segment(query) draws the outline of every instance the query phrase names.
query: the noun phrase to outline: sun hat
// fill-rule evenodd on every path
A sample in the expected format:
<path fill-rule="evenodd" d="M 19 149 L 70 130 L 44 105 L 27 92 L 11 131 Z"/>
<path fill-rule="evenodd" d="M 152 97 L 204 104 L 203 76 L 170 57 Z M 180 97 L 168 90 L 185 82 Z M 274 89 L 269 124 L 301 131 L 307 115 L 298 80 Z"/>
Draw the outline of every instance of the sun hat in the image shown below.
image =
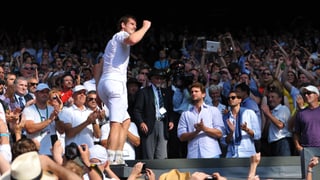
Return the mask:
<path fill-rule="evenodd" d="M 191 172 L 181 172 L 177 169 L 173 169 L 168 172 L 164 173 L 160 175 L 159 180 L 189 180 L 191 176 L 190 173 Z"/>
<path fill-rule="evenodd" d="M 32 152 L 27 152 L 22 154 L 15 158 L 11 165 L 11 169 L 3 174 L 0 178 L 2 180 L 6 180 L 17 179 L 21 180 L 26 179 L 36 179 L 47 180 L 56 179 L 58 178 L 54 175 L 47 172 L 42 171 L 41 164 L 38 152 L 34 151 L 30 151 Z"/>

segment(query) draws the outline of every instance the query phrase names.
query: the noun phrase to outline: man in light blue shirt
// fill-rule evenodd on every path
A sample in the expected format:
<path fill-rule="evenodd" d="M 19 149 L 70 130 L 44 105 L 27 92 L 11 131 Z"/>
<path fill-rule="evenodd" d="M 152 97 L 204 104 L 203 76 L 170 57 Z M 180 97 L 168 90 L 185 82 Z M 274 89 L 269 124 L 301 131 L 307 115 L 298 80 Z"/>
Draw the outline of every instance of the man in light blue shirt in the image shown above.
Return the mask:
<path fill-rule="evenodd" d="M 204 98 L 206 94 L 205 87 L 200 83 L 195 83 L 191 85 L 190 92 L 192 102 L 193 106 L 186 111 L 182 112 L 180 119 L 178 124 L 177 135 L 181 141 L 188 141 L 188 151 L 187 158 L 219 158 L 221 154 L 221 150 L 218 141 L 218 139 L 222 137 L 222 133 L 224 130 L 224 126 L 221 113 L 216 107 L 211 106 L 204 104 Z"/>

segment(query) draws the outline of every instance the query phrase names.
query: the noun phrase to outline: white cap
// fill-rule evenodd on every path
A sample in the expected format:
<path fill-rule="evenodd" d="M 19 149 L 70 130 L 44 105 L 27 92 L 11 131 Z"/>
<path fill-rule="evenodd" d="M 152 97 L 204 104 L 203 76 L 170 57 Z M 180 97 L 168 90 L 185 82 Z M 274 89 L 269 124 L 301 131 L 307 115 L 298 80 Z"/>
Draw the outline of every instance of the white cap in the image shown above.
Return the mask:
<path fill-rule="evenodd" d="M 315 93 L 319 96 L 319 92 L 318 88 L 312 85 L 308 85 L 308 86 L 301 88 L 301 92 L 304 93 L 302 92 L 309 91 Z"/>
<path fill-rule="evenodd" d="M 83 90 L 86 90 L 87 91 L 85 87 L 86 86 L 81 85 L 77 85 L 73 88 L 72 92 L 73 90 L 73 93 Z"/>

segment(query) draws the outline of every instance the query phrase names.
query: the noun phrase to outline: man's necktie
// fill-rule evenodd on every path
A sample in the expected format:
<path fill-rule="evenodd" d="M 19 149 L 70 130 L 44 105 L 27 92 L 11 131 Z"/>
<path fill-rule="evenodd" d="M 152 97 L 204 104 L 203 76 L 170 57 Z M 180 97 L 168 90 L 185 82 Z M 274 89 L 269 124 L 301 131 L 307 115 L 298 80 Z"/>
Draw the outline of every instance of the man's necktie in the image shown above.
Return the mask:
<path fill-rule="evenodd" d="M 163 98 L 161 93 L 161 89 L 158 87 L 157 89 L 159 102 L 159 106 L 160 108 L 164 106 Z"/>
<path fill-rule="evenodd" d="M 23 101 L 23 97 L 19 97 L 19 101 L 20 107 L 22 110 L 24 107 Z"/>

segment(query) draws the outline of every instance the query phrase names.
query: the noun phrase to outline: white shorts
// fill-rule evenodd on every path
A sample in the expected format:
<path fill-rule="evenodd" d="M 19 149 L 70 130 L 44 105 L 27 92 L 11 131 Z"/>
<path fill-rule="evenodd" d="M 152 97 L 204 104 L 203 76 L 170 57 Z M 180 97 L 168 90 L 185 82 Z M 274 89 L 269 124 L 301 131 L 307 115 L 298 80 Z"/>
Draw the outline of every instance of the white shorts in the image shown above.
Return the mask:
<path fill-rule="evenodd" d="M 130 117 L 127 111 L 128 106 L 126 82 L 119 81 L 113 80 L 108 79 L 104 80 L 101 79 L 98 86 L 98 94 L 100 98 L 106 105 L 109 110 L 109 120 L 112 122 L 122 122 Z"/>

